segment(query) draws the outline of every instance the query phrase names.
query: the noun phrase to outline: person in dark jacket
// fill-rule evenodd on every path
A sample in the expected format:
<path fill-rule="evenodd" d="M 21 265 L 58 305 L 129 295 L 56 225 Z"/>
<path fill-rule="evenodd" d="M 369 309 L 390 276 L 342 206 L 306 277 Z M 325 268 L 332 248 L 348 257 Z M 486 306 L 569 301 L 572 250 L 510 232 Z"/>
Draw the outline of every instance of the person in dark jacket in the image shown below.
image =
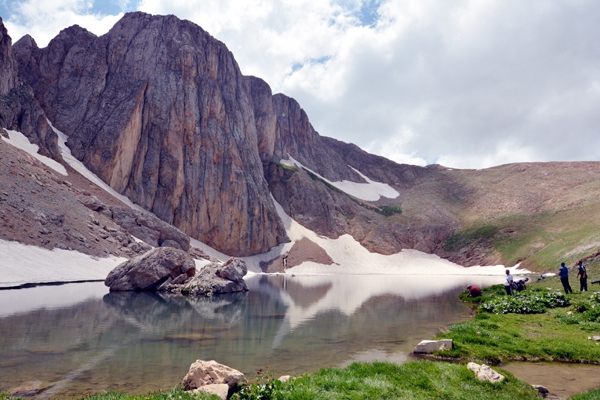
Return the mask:
<path fill-rule="evenodd" d="M 580 291 L 587 291 L 587 271 L 585 267 L 582 262 L 583 261 L 579 261 L 578 266 L 578 271 L 577 275 L 580 279 Z"/>
<path fill-rule="evenodd" d="M 523 278 L 525 279 L 521 279 L 515 282 L 515 284 L 517 292 L 520 292 L 526 289 L 526 284 L 529 280 L 529 278 Z"/>
<path fill-rule="evenodd" d="M 568 270 L 563 261 L 560 268 L 559 269 L 559 273 L 560 279 L 566 294 L 571 293 L 573 293 L 572 289 L 569 283 L 568 274 Z"/>

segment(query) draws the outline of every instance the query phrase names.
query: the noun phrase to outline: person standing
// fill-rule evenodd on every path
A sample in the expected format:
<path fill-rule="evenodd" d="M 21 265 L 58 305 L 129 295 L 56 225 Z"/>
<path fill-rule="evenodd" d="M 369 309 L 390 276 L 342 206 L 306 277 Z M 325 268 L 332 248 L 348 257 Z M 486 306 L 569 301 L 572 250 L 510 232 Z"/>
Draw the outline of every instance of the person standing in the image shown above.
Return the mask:
<path fill-rule="evenodd" d="M 582 262 L 583 261 L 579 261 L 578 266 L 578 271 L 577 275 L 580 279 L 580 292 L 585 291 L 583 290 L 587 291 L 587 271 L 585 267 Z"/>
<path fill-rule="evenodd" d="M 571 287 L 569 283 L 568 274 L 568 270 L 563 261 L 560 268 L 559 269 L 559 273 L 560 279 L 566 294 L 570 293 L 572 294 L 573 292 Z"/>
<path fill-rule="evenodd" d="M 513 294 L 513 284 L 514 282 L 513 277 L 508 269 L 507 268 L 505 272 L 506 274 L 506 279 L 504 284 L 507 295 L 512 296 Z"/>

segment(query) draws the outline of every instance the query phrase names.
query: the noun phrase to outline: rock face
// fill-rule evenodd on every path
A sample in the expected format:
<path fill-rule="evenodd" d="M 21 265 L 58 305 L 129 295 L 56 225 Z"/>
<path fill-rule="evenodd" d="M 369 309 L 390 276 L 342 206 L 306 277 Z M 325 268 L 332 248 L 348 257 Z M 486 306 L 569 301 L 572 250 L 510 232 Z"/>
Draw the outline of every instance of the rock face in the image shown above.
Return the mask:
<path fill-rule="evenodd" d="M 113 220 L 129 233 L 152 246 L 171 247 L 177 248 L 187 252 L 190 248 L 190 241 L 189 237 L 171 225 L 164 222 L 153 215 L 148 213 L 144 213 L 130 208 L 113 206 L 110 209 Z"/>
<path fill-rule="evenodd" d="M 60 153 L 58 149 L 56 136 L 47 122 L 45 114 L 35 98 L 31 87 L 20 80 L 18 76 L 18 66 L 11 45 L 11 39 L 0 17 L 0 130 L 4 128 L 19 131 L 40 147 L 39 153 L 60 160 Z"/>
<path fill-rule="evenodd" d="M 180 293 L 192 295 L 211 295 L 240 292 L 248 291 L 248 287 L 243 278 L 247 273 L 247 267 L 245 261 L 231 257 L 225 264 L 213 263 L 207 265 L 190 280 L 181 285 L 165 287 L 164 290 L 174 293 Z"/>
<path fill-rule="evenodd" d="M 69 136 L 68 145 L 74 155 L 112 187 L 166 222 L 228 254 L 247 255 L 260 253 L 288 240 L 272 203 L 262 171 L 250 81 L 242 75 L 232 55 L 223 44 L 189 21 L 182 21 L 173 16 L 153 16 L 141 13 L 126 14 L 105 36 L 97 37 L 76 25 L 64 30 L 44 49 L 39 49 L 30 37 L 23 37 L 14 47 L 20 72 L 32 86 L 40 103 L 55 126 Z M 259 120 L 260 127 L 271 122 Z"/>
<path fill-rule="evenodd" d="M 109 273 L 105 281 L 105 285 L 109 287 L 111 291 L 154 291 L 165 282 L 169 283 L 173 282 L 182 283 L 194 276 L 196 271 L 194 260 L 185 251 L 167 247 L 160 247 L 152 250 L 140 256 L 134 258 L 118 266 Z"/>
<path fill-rule="evenodd" d="M 37 99 L 57 128 L 69 136 L 68 145 L 74 155 L 112 187 L 166 222 L 227 254 L 239 256 L 261 253 L 288 240 L 271 198 L 270 192 L 291 216 L 305 226 L 333 239 L 348 232 L 370 250 L 390 255 L 406 247 L 432 252 L 451 229 L 439 230 L 426 226 L 418 237 L 408 234 L 405 224 L 390 223 L 372 208 L 330 188 L 303 170 L 293 173 L 280 167 L 278 162 L 291 156 L 306 167 L 332 181 L 366 182 L 349 164 L 341 145 L 320 136 L 311 125 L 307 115 L 296 101 L 282 94 L 273 95 L 268 85 L 259 78 L 243 76 L 232 55 L 223 44 L 189 21 L 182 21 L 173 16 L 153 16 L 141 13 L 126 14 L 105 36 L 97 37 L 76 25 L 64 30 L 44 49 L 39 49 L 31 37 L 25 36 L 13 46 L 20 73 L 33 89 Z M 395 185 L 399 179 L 395 174 L 383 172 L 395 163 L 370 166 L 368 176 Z M 399 181 L 415 179 L 423 168 L 407 167 Z M 362 166 L 375 164 L 364 151 L 352 167 L 362 170 Z"/>

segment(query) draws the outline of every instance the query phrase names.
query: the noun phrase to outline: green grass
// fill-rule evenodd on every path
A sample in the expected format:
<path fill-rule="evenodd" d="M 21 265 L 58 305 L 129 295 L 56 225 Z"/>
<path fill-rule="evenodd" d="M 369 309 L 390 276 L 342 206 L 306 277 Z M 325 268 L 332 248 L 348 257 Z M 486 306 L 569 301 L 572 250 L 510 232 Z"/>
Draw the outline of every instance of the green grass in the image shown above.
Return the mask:
<path fill-rule="evenodd" d="M 600 389 L 596 389 L 586 393 L 576 395 L 570 398 L 573 400 L 600 400 Z"/>
<path fill-rule="evenodd" d="M 491 225 L 478 226 L 480 227 L 475 226 L 459 231 L 455 232 L 448 237 L 444 245 L 444 249 L 448 251 L 455 251 L 460 249 L 465 246 L 483 241 L 492 239 L 498 232 L 499 228 Z"/>
<path fill-rule="evenodd" d="M 522 261 L 522 267 L 541 272 L 556 271 L 563 260 L 568 265 L 573 265 L 576 261 L 597 251 L 599 246 L 592 244 L 600 242 L 600 232 L 596 222 L 600 216 L 598 202 L 592 205 L 587 203 L 562 210 L 549 211 L 532 214 L 516 214 L 474 221 L 464 228 L 452 234 L 445 242 L 444 249 L 448 251 L 454 251 L 475 246 L 483 243 L 500 254 L 505 265 L 513 265 Z"/>
<path fill-rule="evenodd" d="M 355 363 L 343 369 L 337 368 L 322 369 L 312 374 L 306 374 L 277 386 L 277 390 L 268 396 L 261 396 L 258 392 L 247 398 L 252 399 L 276 400 L 283 399 L 295 400 L 332 399 L 382 399 L 457 399 L 470 400 L 491 398 L 498 399 L 535 399 L 537 392 L 528 384 L 517 379 L 508 372 L 499 370 L 507 379 L 495 384 L 479 381 L 465 365 L 441 362 L 419 361 L 401 365 L 386 362 L 364 363 Z M 180 387 L 169 392 L 132 396 L 116 393 L 108 393 L 85 397 L 94 400 L 164 400 L 219 399 L 215 396 L 199 395 L 184 392 Z M 8 395 L 0 393 L 0 400 L 9 400 Z"/>
<path fill-rule="evenodd" d="M 189 392 L 185 392 L 180 386 L 168 392 L 163 392 L 151 393 L 143 395 L 128 395 L 114 392 L 110 392 L 88 396 L 82 399 L 97 400 L 220 400 L 219 396 L 204 394 L 193 394 Z M 7 394 L 0 394 L 0 400 L 14 400 L 15 398 L 11 397 Z"/>
<path fill-rule="evenodd" d="M 529 385 L 518 380 L 508 372 L 500 372 L 508 378 L 500 383 L 494 384 L 479 381 L 464 365 L 439 362 L 421 361 L 401 365 L 380 362 L 370 363 L 355 363 L 343 369 L 334 368 L 322 369 L 313 374 L 303 376 L 293 380 L 283 386 L 280 398 L 294 400 L 323 399 L 464 399 L 482 399 L 486 398 L 503 399 L 535 399 L 537 392 Z"/>
<path fill-rule="evenodd" d="M 453 339 L 454 349 L 437 352 L 439 356 L 458 359 L 472 359 L 485 361 L 492 364 L 515 360 L 552 361 L 592 363 L 600 363 L 600 345 L 587 338 L 593 334 L 600 334 L 600 302 L 589 293 L 578 293 L 566 296 L 571 306 L 555 308 L 546 302 L 548 296 L 556 292 L 560 285 L 556 277 L 529 285 L 527 290 L 528 294 L 524 299 L 535 300 L 544 306 L 542 310 L 535 304 L 524 310 L 516 310 L 527 314 L 495 314 L 482 311 L 486 308 L 494 309 L 488 305 L 506 300 L 505 310 L 513 311 L 510 302 L 518 300 L 501 294 L 501 284 L 484 290 L 480 305 L 474 318 L 470 321 L 453 325 L 447 332 L 438 335 L 439 339 L 446 338 Z M 546 289 L 544 285 L 549 285 L 550 290 Z"/>

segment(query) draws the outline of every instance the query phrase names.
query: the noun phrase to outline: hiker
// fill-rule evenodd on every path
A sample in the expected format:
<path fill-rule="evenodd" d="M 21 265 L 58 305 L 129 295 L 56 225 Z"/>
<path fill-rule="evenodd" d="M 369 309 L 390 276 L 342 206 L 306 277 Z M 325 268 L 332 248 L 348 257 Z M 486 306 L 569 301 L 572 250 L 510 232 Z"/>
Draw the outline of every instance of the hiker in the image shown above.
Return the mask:
<path fill-rule="evenodd" d="M 470 285 L 471 286 L 467 286 L 467 290 L 469 290 L 467 297 L 480 297 L 482 294 L 481 290 L 478 287 Z"/>
<path fill-rule="evenodd" d="M 577 275 L 580 279 L 580 292 L 585 291 L 583 290 L 587 291 L 587 271 L 585 267 L 582 262 L 583 261 L 579 261 L 578 264 L 578 271 Z"/>
<path fill-rule="evenodd" d="M 560 267 L 559 270 L 559 274 L 561 282 L 565 291 L 565 294 L 571 293 L 572 294 L 573 292 L 571 287 L 569 283 L 568 274 L 568 268 L 566 267 L 564 262 L 562 262 Z"/>
<path fill-rule="evenodd" d="M 515 282 L 515 287 L 518 293 L 526 289 L 526 282 L 530 281 L 529 280 L 529 278 L 524 278 L 526 279 L 521 279 Z"/>
<path fill-rule="evenodd" d="M 513 277 L 508 269 L 507 268 L 505 272 L 506 274 L 506 279 L 504 284 L 507 295 L 512 296 L 513 294 L 513 284 L 514 282 Z"/>

